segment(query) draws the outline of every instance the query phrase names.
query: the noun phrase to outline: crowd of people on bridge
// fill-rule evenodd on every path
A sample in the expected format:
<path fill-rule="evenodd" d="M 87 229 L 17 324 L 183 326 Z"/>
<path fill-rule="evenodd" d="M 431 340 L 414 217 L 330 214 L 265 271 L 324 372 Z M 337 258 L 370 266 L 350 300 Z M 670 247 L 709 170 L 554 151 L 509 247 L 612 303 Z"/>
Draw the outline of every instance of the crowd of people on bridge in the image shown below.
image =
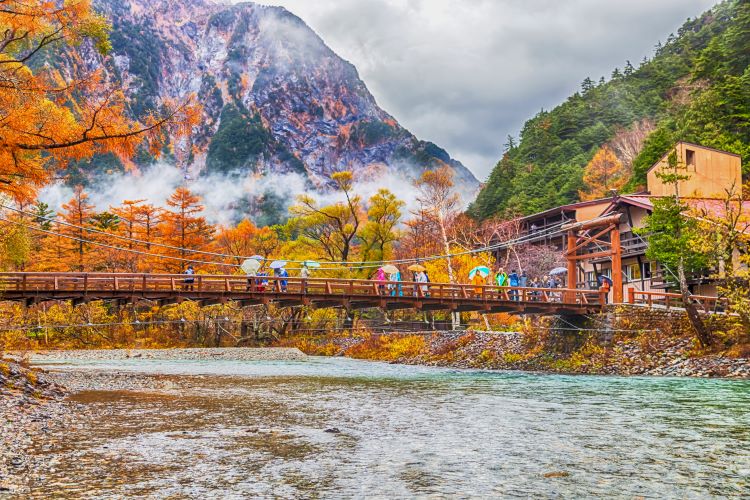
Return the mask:
<path fill-rule="evenodd" d="M 560 276 L 549 274 L 530 278 L 525 270 L 518 272 L 513 268 L 508 272 L 501 266 L 493 273 L 484 266 L 478 266 L 469 275 L 469 281 L 477 298 L 483 298 L 488 286 L 508 289 L 507 293 L 500 290 L 500 296 L 506 295 L 511 301 L 561 301 L 561 294 L 550 290 L 563 287 Z M 399 268 L 391 264 L 379 267 L 369 278 L 375 282 L 378 294 L 385 296 L 403 297 L 405 293 L 415 296 L 430 297 L 430 279 L 427 269 L 417 262 L 407 268 L 411 274 L 411 283 L 406 286 Z M 269 288 L 270 274 L 259 265 L 247 271 L 247 290 L 263 292 Z M 283 261 L 276 261 L 271 264 L 270 269 L 274 278 L 274 288 L 284 293 L 288 291 L 289 274 Z M 185 271 L 184 288 L 192 291 L 195 280 L 195 269 L 191 264 Z M 311 278 L 311 270 L 306 261 L 299 270 L 299 276 L 302 280 L 302 287 L 306 293 L 308 289 L 307 279 Z M 544 289 L 536 292 L 535 288 Z"/>

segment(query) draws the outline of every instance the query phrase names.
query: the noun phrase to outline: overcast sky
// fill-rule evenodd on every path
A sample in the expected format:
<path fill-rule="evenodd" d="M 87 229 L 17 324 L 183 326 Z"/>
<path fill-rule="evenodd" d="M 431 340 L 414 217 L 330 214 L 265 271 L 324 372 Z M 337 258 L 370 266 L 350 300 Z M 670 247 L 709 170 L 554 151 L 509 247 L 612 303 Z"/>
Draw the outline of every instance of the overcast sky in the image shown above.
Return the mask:
<path fill-rule="evenodd" d="M 580 82 L 587 76 L 597 79 L 601 76 L 609 77 L 614 66 L 622 68 L 627 58 L 635 65 L 646 55 L 651 55 L 657 41 L 664 40 L 689 17 L 695 17 L 713 5 L 714 0 L 257 0 L 264 4 L 282 5 L 306 21 L 334 51 L 354 64 L 380 105 L 420 138 L 435 142 L 471 169 L 480 180 L 485 180 L 500 155 L 507 134 L 517 137 L 524 121 L 541 109 L 553 107 L 579 88 Z"/>

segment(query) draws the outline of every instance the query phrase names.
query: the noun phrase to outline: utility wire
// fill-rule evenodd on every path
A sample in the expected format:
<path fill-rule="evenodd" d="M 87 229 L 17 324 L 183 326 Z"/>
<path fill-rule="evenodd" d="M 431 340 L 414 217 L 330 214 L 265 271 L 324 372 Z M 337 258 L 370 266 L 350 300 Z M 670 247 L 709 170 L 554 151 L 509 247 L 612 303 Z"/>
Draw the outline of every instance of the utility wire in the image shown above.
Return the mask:
<path fill-rule="evenodd" d="M 561 222 L 538 231 L 532 232 L 516 239 L 465 251 L 419 258 L 397 259 L 377 261 L 350 262 L 338 261 L 323 262 L 322 270 L 328 270 L 344 268 L 366 268 L 379 267 L 385 264 L 403 264 L 436 260 L 500 249 L 516 244 L 524 243 L 540 236 L 553 236 L 563 231 L 551 231 L 561 226 L 567 222 Z M 250 256 L 242 256 L 178 247 L 155 242 L 149 242 L 70 223 L 49 217 L 43 216 L 2 204 L 0 204 L 0 208 L 4 208 L 20 214 L 86 231 L 104 235 L 125 241 L 175 250 L 183 252 L 207 255 L 218 257 L 234 259 L 246 259 Z M 309 260 L 298 260 L 282 259 L 287 262 L 297 264 L 303 264 Z M 191 262 L 205 262 L 203 261 L 182 259 Z M 126 252 L 132 249 L 121 249 Z M 16 222 L 3 219 L 9 222 Z"/>
<path fill-rule="evenodd" d="M 563 224 L 561 223 L 546 228 L 543 230 L 527 234 L 518 238 L 479 248 L 443 255 L 385 261 L 348 262 L 344 265 L 334 266 L 321 266 L 320 271 L 344 269 L 381 267 L 383 263 L 407 263 L 431 261 L 500 249 L 528 242 L 542 235 L 551 236 L 561 233 L 561 230 L 553 231 L 551 230 Z M 91 240 L 44 229 L 21 222 L 0 217 L 0 221 L 17 225 L 47 234 L 61 237 L 102 247 L 130 253 L 191 263 L 209 264 L 222 266 L 240 268 L 240 265 L 221 262 L 192 259 L 162 255 L 128 248 L 119 247 Z M 181 251 L 221 256 L 233 259 L 244 258 L 225 254 L 219 254 L 166 245 L 158 245 Z M 146 244 L 157 245 L 155 244 L 125 237 L 118 238 Z M 72 227 L 85 230 L 90 229 L 72 224 L 64 223 Z M 303 263 L 307 261 L 286 260 L 286 262 Z M 110 236 L 116 236 L 109 233 L 93 230 L 97 232 Z M 344 264 L 335 262 L 326 262 L 323 264 Z M 19 212 L 16 208 L 11 210 Z M 289 268 L 294 270 L 299 268 Z"/>

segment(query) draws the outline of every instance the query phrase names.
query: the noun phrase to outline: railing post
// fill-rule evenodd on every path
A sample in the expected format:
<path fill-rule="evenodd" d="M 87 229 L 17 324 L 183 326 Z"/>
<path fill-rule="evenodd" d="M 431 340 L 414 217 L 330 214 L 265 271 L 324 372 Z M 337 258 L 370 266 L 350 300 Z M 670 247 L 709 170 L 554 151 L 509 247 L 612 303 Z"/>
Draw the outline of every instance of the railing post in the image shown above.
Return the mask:
<path fill-rule="evenodd" d="M 669 310 L 670 308 L 670 296 L 667 294 L 665 294 L 665 301 L 666 309 Z"/>
<path fill-rule="evenodd" d="M 630 304 L 634 304 L 635 302 L 635 288 L 633 287 L 629 287 L 628 290 L 628 303 Z"/>

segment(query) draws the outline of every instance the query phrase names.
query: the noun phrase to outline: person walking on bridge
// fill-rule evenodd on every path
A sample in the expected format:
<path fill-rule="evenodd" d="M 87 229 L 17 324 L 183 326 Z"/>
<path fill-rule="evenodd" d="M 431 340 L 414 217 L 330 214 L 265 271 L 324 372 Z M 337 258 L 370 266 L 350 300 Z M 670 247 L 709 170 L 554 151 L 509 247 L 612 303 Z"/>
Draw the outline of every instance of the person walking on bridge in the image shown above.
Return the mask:
<path fill-rule="evenodd" d="M 475 286 L 474 290 L 477 297 L 481 298 L 483 294 L 483 288 L 486 283 L 485 279 L 480 272 L 476 272 L 470 282 Z"/>
<path fill-rule="evenodd" d="M 184 274 L 188 276 L 184 279 L 185 289 L 191 291 L 194 289 L 193 285 L 195 280 L 194 278 L 195 272 L 193 266 L 189 265 L 186 270 Z"/>
<path fill-rule="evenodd" d="M 416 280 L 418 283 L 422 283 L 420 286 L 422 293 L 423 297 L 429 297 L 429 286 L 425 283 L 428 283 L 428 279 L 427 275 L 425 271 L 421 271 L 416 274 Z"/>
<path fill-rule="evenodd" d="M 508 276 L 508 285 L 514 289 L 510 291 L 511 301 L 519 301 L 518 292 L 515 288 L 519 286 L 519 277 L 514 268 Z"/>
<path fill-rule="evenodd" d="M 403 296 L 403 290 L 402 286 L 399 282 L 401 281 L 401 277 L 400 271 L 395 272 L 389 275 L 389 281 L 398 283 L 395 285 L 388 285 L 393 287 L 391 291 L 391 296 L 399 296 L 399 297 Z"/>
<path fill-rule="evenodd" d="M 386 274 L 382 267 L 378 268 L 375 274 L 375 279 L 378 283 L 377 288 L 378 286 L 378 291 L 379 295 L 385 295 L 386 290 L 385 289 L 385 284 L 384 284 L 387 279 Z"/>
<path fill-rule="evenodd" d="M 504 268 L 500 267 L 496 273 L 495 276 L 495 281 L 497 285 L 497 286 L 501 287 L 503 286 L 507 286 L 508 275 L 505 271 Z"/>

